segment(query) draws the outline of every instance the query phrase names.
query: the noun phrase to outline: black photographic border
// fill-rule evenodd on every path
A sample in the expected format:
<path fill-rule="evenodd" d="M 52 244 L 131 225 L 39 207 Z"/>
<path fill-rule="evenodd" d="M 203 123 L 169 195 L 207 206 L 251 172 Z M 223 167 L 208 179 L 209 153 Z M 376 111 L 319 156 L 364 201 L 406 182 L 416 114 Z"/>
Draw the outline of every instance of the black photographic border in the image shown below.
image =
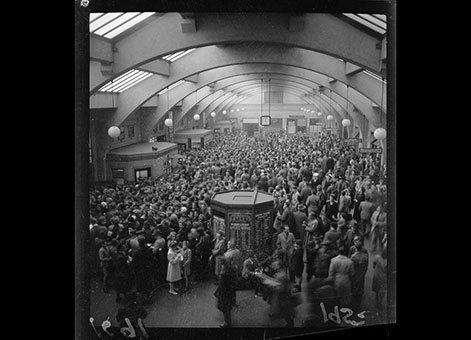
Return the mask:
<path fill-rule="evenodd" d="M 397 259 L 396 248 L 396 148 L 396 19 L 397 2 L 393 1 L 374 0 L 368 1 L 337 1 L 331 0 L 295 1 L 285 0 L 260 3 L 246 0 L 234 2 L 183 0 L 164 1 L 146 0 L 89 0 L 87 6 L 80 0 L 75 0 L 75 7 L 75 168 L 75 333 L 76 339 L 93 339 L 93 332 L 88 322 L 90 310 L 90 275 L 87 264 L 88 258 L 88 200 L 89 182 L 88 165 L 89 101 L 89 41 L 88 16 L 90 12 L 129 11 L 155 11 L 157 7 L 159 12 L 298 12 L 335 13 L 350 12 L 387 14 L 388 20 L 388 28 L 387 32 L 388 46 L 387 70 L 388 74 L 387 91 L 388 102 L 387 111 L 387 125 L 388 203 L 388 221 L 393 227 L 388 229 L 388 265 L 394 278 L 388 282 L 388 298 L 397 303 L 396 293 L 397 281 L 395 277 Z M 276 328 L 235 328 L 227 331 L 215 328 L 171 328 L 147 329 L 151 337 L 178 339 L 206 338 L 239 339 L 260 338 L 260 339 L 309 336 L 324 337 L 366 336 L 391 337 L 397 330 L 397 320 L 395 323 L 337 330 L 325 331 L 312 330 L 308 328 L 282 329 Z"/>

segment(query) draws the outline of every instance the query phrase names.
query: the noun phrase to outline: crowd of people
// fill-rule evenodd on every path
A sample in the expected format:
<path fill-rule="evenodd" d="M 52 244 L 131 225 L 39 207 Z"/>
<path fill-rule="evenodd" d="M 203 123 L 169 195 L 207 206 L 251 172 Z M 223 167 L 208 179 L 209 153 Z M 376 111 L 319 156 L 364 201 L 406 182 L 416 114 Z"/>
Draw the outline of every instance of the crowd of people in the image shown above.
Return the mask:
<path fill-rule="evenodd" d="M 254 289 L 256 296 L 261 296 L 272 306 L 271 316 L 285 318 L 287 327 L 292 327 L 297 303 L 296 294 L 301 291 L 304 273 L 313 296 L 332 289 L 340 305 L 359 309 L 362 299 L 366 272 L 370 253 L 375 255 L 373 284 L 372 289 L 376 293 L 377 309 L 382 314 L 386 290 L 387 209 L 386 204 L 386 171 L 377 154 L 361 154 L 353 147 L 344 145 L 340 139 L 325 132 L 316 137 L 305 134 L 264 133 L 256 137 L 249 137 L 243 131 L 214 137 L 214 142 L 202 149 L 183 150 L 178 166 L 170 175 L 157 179 L 145 179 L 135 183 L 95 186 L 90 189 L 90 261 L 94 273 L 102 276 L 104 292 L 108 292 L 113 284 L 117 303 L 135 290 L 142 304 L 152 304 L 152 293 L 157 287 L 168 286 L 171 295 L 182 294 L 197 282 L 215 279 L 218 286 L 215 295 L 225 320 L 223 327 L 231 327 L 230 310 L 235 304 L 235 290 L 242 286 Z M 264 258 L 250 250 L 243 259 L 234 239 L 226 239 L 222 230 L 213 235 L 210 202 L 212 194 L 225 190 L 254 188 L 273 194 L 273 254 Z M 364 239 L 370 240 L 370 250 L 365 248 Z"/>

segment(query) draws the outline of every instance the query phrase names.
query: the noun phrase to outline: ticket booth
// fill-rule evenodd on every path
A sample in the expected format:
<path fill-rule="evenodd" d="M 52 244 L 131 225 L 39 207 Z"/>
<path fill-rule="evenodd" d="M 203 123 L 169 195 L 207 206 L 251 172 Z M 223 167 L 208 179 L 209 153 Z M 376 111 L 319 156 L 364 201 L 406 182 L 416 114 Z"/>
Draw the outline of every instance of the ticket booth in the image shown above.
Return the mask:
<path fill-rule="evenodd" d="M 275 236 L 273 227 L 273 196 L 265 192 L 254 190 L 231 190 L 222 192 L 216 193 L 211 197 L 212 225 L 212 234 L 215 235 L 218 230 L 224 230 L 227 240 L 233 239 L 244 257 L 249 249 L 263 258 L 273 253 L 275 241 Z"/>

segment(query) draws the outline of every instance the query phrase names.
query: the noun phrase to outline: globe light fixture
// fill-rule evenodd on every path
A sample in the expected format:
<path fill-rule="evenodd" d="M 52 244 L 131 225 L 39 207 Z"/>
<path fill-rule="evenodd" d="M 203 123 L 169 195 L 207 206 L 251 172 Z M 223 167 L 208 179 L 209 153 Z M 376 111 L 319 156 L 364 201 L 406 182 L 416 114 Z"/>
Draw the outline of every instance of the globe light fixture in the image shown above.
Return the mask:
<path fill-rule="evenodd" d="M 333 116 L 332 115 L 328 115 L 327 118 L 327 120 L 333 120 Z"/>
<path fill-rule="evenodd" d="M 382 128 L 377 128 L 374 132 L 374 137 L 378 140 L 382 140 L 386 138 L 386 130 Z"/>
<path fill-rule="evenodd" d="M 351 123 L 349 119 L 345 119 L 343 120 L 342 121 L 342 126 L 347 127 L 351 125 Z"/>
<path fill-rule="evenodd" d="M 239 109 L 236 109 L 236 112 L 239 112 Z"/>
<path fill-rule="evenodd" d="M 225 115 L 227 112 L 226 110 L 223 110 L 222 113 L 223 114 Z"/>
<path fill-rule="evenodd" d="M 121 133 L 120 129 L 116 126 L 113 126 L 108 129 L 108 135 L 112 138 L 117 138 Z"/>
<path fill-rule="evenodd" d="M 319 111 L 317 114 L 319 116 L 323 115 L 321 114 L 323 113 Z"/>
<path fill-rule="evenodd" d="M 214 118 L 216 115 L 217 114 L 213 111 L 213 113 L 212 111 L 210 115 L 212 115 L 210 116 Z"/>
<path fill-rule="evenodd" d="M 198 114 L 196 114 L 193 116 L 194 120 L 199 121 L 200 119 L 200 115 Z"/>
<path fill-rule="evenodd" d="M 231 109 L 230 112 L 234 112 L 234 109 Z"/>
<path fill-rule="evenodd" d="M 164 124 L 168 127 L 172 127 L 173 125 L 173 120 L 169 118 L 167 118 L 166 120 L 165 118 Z"/>

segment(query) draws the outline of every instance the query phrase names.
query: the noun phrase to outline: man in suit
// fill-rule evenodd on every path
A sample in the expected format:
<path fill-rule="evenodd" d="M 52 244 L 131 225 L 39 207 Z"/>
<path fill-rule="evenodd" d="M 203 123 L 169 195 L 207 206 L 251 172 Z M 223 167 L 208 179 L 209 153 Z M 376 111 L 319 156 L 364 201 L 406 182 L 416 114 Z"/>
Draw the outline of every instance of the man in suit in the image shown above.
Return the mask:
<path fill-rule="evenodd" d="M 282 214 L 279 219 L 290 228 L 289 229 L 293 234 L 295 231 L 295 223 L 293 213 L 294 212 L 290 202 L 286 201 L 285 203 L 284 210 Z"/>
<path fill-rule="evenodd" d="M 324 240 L 329 242 L 334 245 L 337 245 L 337 242 L 341 236 L 341 232 L 336 229 L 338 229 L 337 222 L 332 222 L 330 228 L 330 230 L 326 232 L 325 237 L 324 235 Z"/>
<path fill-rule="evenodd" d="M 304 223 L 307 223 L 308 218 L 304 211 L 305 210 L 305 206 L 301 204 L 300 203 L 297 207 L 297 212 L 296 210 L 293 214 L 295 225 L 295 230 L 294 234 L 295 238 L 300 239 L 304 241 L 305 233 L 305 228 Z"/>
<path fill-rule="evenodd" d="M 279 234 L 277 238 L 276 246 L 278 250 L 282 252 L 283 256 L 283 264 L 285 264 L 285 268 L 289 268 L 290 266 L 294 249 L 294 245 L 295 239 L 294 235 L 291 231 L 290 233 L 290 229 L 286 224 L 284 227 L 284 231 Z"/>

